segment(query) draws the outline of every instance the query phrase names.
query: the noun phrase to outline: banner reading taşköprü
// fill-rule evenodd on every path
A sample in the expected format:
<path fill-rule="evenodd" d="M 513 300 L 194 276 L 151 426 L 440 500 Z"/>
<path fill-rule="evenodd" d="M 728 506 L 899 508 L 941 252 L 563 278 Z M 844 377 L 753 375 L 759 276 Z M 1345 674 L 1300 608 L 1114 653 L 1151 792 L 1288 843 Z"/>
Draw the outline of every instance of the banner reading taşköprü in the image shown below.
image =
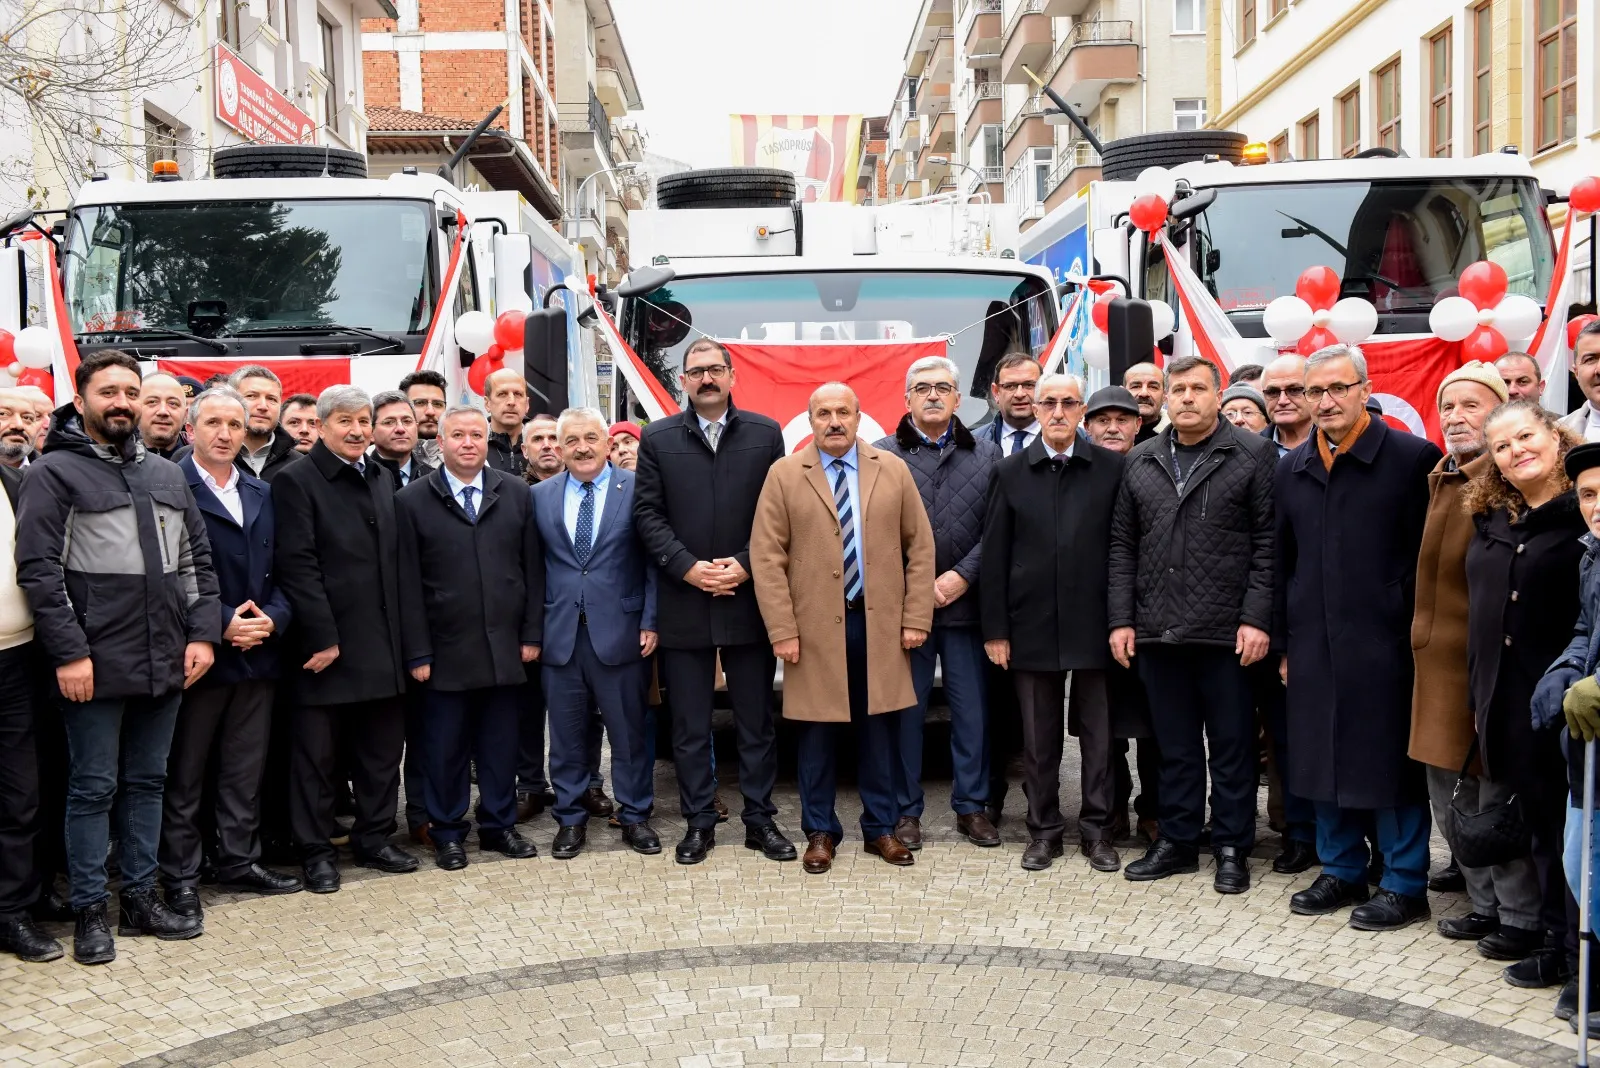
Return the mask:
<path fill-rule="evenodd" d="M 854 203 L 855 177 L 859 156 L 862 115 L 777 115 L 735 114 L 731 115 L 731 163 L 736 166 L 768 167 L 791 171 L 796 177 L 798 198 L 803 201 Z"/>

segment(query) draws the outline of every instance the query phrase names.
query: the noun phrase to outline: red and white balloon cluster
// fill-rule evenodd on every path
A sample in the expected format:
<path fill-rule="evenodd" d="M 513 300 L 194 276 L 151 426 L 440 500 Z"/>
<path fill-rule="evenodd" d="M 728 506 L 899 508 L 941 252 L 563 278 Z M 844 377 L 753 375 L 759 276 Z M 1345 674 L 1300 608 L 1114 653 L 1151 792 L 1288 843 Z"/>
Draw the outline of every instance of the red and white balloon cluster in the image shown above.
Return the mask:
<path fill-rule="evenodd" d="M 486 312 L 474 310 L 463 313 L 456 321 L 454 329 L 456 341 L 462 348 L 477 354 L 468 371 L 468 384 L 475 394 L 483 395 L 486 377 L 503 368 L 506 356 L 520 352 L 523 345 L 526 310 L 509 310 L 492 319 Z"/>
<path fill-rule="evenodd" d="M 1303 272 L 1296 282 L 1295 295 L 1276 298 L 1264 308 L 1263 326 L 1280 347 L 1293 347 L 1299 354 L 1307 356 L 1336 343 L 1357 344 L 1369 337 L 1376 329 L 1378 318 L 1376 309 L 1369 301 L 1356 297 L 1338 299 L 1341 282 L 1338 274 L 1326 266 L 1314 266 Z"/>
<path fill-rule="evenodd" d="M 1120 282 L 1095 279 L 1087 283 L 1088 290 L 1097 295 L 1090 309 L 1092 327 L 1083 338 L 1081 353 L 1087 366 L 1097 370 L 1106 370 L 1109 365 L 1109 346 L 1108 329 L 1110 308 L 1113 300 L 1126 295 Z M 1151 309 L 1154 340 L 1158 342 L 1174 332 L 1175 318 L 1172 308 L 1163 301 L 1153 300 L 1148 302 Z"/>
<path fill-rule="evenodd" d="M 1526 342 L 1538 329 L 1544 316 L 1538 302 L 1526 296 L 1507 294 L 1508 278 L 1503 268 L 1491 261 L 1478 261 L 1464 269 L 1457 286 L 1459 295 L 1446 297 L 1436 303 L 1430 313 L 1429 324 L 1433 333 L 1442 340 L 1462 343 L 1461 360 L 1476 360 L 1491 363 L 1510 350 L 1510 342 Z"/>
<path fill-rule="evenodd" d="M 50 331 L 42 326 L 29 326 L 14 335 L 0 328 L 0 388 L 15 386 L 36 386 L 53 395 L 54 379 L 51 371 L 54 355 L 54 347 Z"/>

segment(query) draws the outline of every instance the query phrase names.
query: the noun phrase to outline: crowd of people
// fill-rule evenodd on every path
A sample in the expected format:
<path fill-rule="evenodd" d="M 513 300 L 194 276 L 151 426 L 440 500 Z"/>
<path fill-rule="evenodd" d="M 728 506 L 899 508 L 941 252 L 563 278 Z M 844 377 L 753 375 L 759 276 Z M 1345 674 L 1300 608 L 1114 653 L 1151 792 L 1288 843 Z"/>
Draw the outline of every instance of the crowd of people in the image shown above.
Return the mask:
<path fill-rule="evenodd" d="M 864 851 L 901 867 L 922 847 L 924 734 L 937 675 L 950 721 L 951 806 L 959 834 L 977 847 L 999 847 L 1010 764 L 1020 757 L 1028 872 L 1051 868 L 1069 839 L 1060 779 L 1067 734 L 1081 751 L 1075 839 L 1090 868 L 1142 882 L 1195 872 L 1209 850 L 1217 893 L 1248 891 L 1265 766 L 1277 873 L 1321 872 L 1287 901 L 1300 916 L 1344 911 L 1357 930 L 1394 930 L 1429 917 L 1428 889 L 1465 892 L 1472 911 L 1438 922 L 1441 936 L 1471 940 L 1519 986 L 1563 985 L 1561 1013 L 1574 1003 L 1576 841 L 1569 829 L 1583 747 L 1600 726 L 1593 620 L 1600 607 L 1600 325 L 1579 334 L 1574 370 L 1591 402 L 1563 420 L 1541 408 L 1538 363 L 1521 354 L 1452 371 L 1436 395 L 1444 451 L 1378 415 L 1362 352 L 1344 344 L 1223 376 L 1198 357 L 1141 365 L 1086 398 L 1083 381 L 1012 353 L 993 368 L 991 421 L 963 425 L 959 368 L 939 356 L 906 371 L 904 419 L 870 444 L 850 387 L 825 383 L 809 399 L 810 442 L 790 453 L 776 421 L 735 405 L 737 371 L 725 346 L 702 337 L 683 356 L 684 411 L 639 427 L 581 408 L 530 417 L 526 382 L 509 369 L 488 376 L 484 407 L 451 406 L 443 377 L 420 371 L 375 396 L 351 385 L 287 396 L 271 368 L 251 365 L 205 384 L 151 373 L 120 351 L 83 359 L 71 404 L 0 389 L 0 948 L 37 962 L 65 952 L 39 923 L 72 920 L 78 962 L 113 960 L 109 869 L 120 882 L 116 933 L 182 940 L 203 933 L 202 882 L 259 894 L 338 891 L 340 847 L 360 866 L 401 874 L 419 866 L 399 837 L 403 780 L 405 833 L 448 872 L 469 864 L 465 841 L 518 860 L 538 853 L 519 827 L 548 809 L 557 824 L 552 856 L 577 857 L 599 818 L 640 854 L 664 851 L 652 824 L 658 717 L 666 714 L 685 833 L 672 852 L 682 865 L 705 860 L 730 812 L 720 796 L 711 720 L 720 699 L 731 709 L 745 847 L 822 874 L 847 836 L 836 810 L 839 759 L 854 754 Z M 792 724 L 803 842 L 792 842 L 775 820 L 779 709 Z M 1429 874 L 1432 828 L 1464 856 Z M 1116 847 L 1138 834 L 1146 849 L 1126 865 Z M 1487 853 L 1482 824 L 1493 816 L 1502 836 Z"/>

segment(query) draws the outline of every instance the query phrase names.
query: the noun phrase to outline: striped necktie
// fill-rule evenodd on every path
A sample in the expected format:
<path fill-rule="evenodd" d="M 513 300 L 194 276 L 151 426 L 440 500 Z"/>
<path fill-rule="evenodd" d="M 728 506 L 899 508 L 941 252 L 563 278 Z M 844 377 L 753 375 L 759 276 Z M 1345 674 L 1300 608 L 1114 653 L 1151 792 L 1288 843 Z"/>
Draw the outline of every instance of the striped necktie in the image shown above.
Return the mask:
<path fill-rule="evenodd" d="M 836 474 L 834 484 L 834 497 L 841 530 L 844 571 L 844 588 L 846 601 L 854 601 L 861 593 L 861 579 L 853 513 L 845 465 L 842 459 L 835 459 L 834 464 Z"/>

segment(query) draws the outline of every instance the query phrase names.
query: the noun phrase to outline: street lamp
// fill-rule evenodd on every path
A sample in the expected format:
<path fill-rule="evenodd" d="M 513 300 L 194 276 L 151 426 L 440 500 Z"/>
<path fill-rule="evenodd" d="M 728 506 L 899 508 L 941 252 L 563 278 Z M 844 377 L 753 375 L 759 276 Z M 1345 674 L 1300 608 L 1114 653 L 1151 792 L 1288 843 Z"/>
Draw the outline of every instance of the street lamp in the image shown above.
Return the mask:
<path fill-rule="evenodd" d="M 641 170 L 645 167 L 641 161 L 626 161 L 617 165 L 615 169 L 603 166 L 585 178 L 580 184 L 575 192 L 573 202 L 573 214 L 568 216 L 564 221 L 574 224 L 569 239 L 576 240 L 576 224 L 581 221 L 581 208 L 584 192 L 588 184 L 603 174 L 616 176 L 616 172 Z"/>
<path fill-rule="evenodd" d="M 975 168 L 963 161 L 953 160 L 946 156 L 934 155 L 929 157 L 929 162 L 941 165 L 960 167 L 974 175 L 978 182 L 981 192 L 986 200 L 990 199 L 986 186 L 984 175 Z M 969 197 L 973 194 L 969 193 Z"/>

